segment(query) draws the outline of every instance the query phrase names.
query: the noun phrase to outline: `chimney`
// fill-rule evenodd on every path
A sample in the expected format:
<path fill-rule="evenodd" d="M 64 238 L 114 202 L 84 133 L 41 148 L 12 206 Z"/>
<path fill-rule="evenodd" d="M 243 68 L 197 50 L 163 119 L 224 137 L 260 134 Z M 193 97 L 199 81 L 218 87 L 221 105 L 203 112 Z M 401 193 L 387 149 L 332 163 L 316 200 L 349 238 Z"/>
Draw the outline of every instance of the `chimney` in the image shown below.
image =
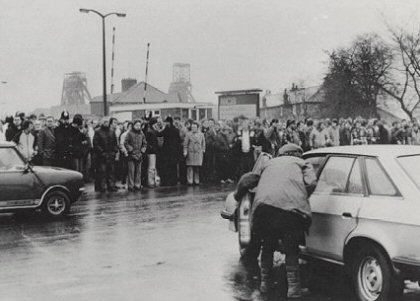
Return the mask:
<path fill-rule="evenodd" d="M 126 78 L 121 80 L 121 92 L 125 92 L 135 85 L 137 84 L 137 80 L 132 78 Z"/>

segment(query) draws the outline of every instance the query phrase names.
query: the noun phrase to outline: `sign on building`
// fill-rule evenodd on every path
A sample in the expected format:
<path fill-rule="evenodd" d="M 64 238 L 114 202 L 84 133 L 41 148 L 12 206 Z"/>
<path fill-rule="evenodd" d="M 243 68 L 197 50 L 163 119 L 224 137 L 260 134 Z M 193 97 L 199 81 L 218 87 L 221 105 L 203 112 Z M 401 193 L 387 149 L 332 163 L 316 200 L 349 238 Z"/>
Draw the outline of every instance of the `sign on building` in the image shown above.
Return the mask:
<path fill-rule="evenodd" d="M 260 98 L 259 93 L 263 90 L 243 90 L 239 91 L 234 91 L 216 92 L 216 94 L 220 94 L 218 104 L 219 108 L 218 113 L 218 120 L 231 120 L 235 117 L 244 116 L 248 118 L 253 118 L 259 116 L 259 100 Z"/>

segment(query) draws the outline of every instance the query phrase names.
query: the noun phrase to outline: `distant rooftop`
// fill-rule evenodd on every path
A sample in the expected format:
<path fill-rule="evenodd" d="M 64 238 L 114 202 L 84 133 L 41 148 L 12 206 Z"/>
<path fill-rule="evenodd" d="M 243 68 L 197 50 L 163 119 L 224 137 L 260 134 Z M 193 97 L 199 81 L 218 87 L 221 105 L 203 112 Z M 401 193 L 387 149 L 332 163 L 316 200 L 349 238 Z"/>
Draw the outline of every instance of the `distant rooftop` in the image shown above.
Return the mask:
<path fill-rule="evenodd" d="M 242 94 L 250 94 L 261 93 L 263 90 L 257 88 L 255 89 L 239 90 L 221 91 L 215 92 L 215 94 L 233 95 Z"/>

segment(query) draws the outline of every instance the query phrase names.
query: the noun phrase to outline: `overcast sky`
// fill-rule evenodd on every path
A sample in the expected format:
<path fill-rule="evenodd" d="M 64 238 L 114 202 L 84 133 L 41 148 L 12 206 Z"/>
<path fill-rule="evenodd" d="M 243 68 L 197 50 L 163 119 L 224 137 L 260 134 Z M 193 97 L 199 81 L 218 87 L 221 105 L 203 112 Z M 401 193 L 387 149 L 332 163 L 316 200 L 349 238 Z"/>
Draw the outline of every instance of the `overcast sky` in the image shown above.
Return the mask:
<path fill-rule="evenodd" d="M 121 91 L 120 78 L 131 77 L 144 80 L 146 49 L 147 42 L 151 43 L 149 74 L 149 83 L 166 92 L 171 81 L 173 62 L 190 62 L 193 92 L 198 101 L 216 102 L 215 91 L 233 89 L 259 88 L 276 92 L 290 86 L 293 81 L 303 81 L 308 85 L 319 84 L 325 71 L 327 58 L 324 51 L 348 44 L 356 35 L 367 32 L 385 33 L 384 18 L 395 24 L 411 25 L 420 21 L 420 1 L 362 0 L 287 0 L 155 0 L 151 1 L 133 0 L 106 1 L 102 0 L 17 0 L 13 1 L 1 0 L 0 21 L 0 80 L 9 82 L 0 86 L 0 111 L 28 110 L 60 104 L 64 74 L 73 71 L 86 72 L 89 91 L 93 97 L 102 93 L 101 23 L 98 16 L 91 14 L 82 14 L 78 11 L 80 7 L 96 9 L 104 13 L 116 11 L 127 13 L 127 18 L 111 17 L 107 19 L 107 37 L 108 75 L 110 75 L 112 27 L 116 27 L 116 50 L 115 77 L 116 91 Z M 111 82 L 108 77 L 108 91 Z"/>

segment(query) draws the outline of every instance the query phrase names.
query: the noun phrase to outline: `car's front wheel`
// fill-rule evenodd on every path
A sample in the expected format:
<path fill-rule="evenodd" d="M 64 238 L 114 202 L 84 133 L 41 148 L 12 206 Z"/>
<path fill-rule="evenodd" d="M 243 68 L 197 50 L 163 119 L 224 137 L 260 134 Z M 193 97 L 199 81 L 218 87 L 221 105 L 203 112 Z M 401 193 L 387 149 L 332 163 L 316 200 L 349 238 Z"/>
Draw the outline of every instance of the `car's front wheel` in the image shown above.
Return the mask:
<path fill-rule="evenodd" d="M 48 193 L 45 197 L 43 204 L 43 212 L 48 216 L 53 218 L 57 218 L 61 217 L 65 215 L 69 212 L 70 208 L 70 200 L 67 194 L 64 192 L 56 190 L 57 191 L 52 191 Z"/>
<path fill-rule="evenodd" d="M 357 254 L 353 261 L 352 274 L 357 296 L 361 301 L 390 301 L 395 299 L 395 296 L 402 293 L 402 288 L 401 284 L 391 265 L 387 256 L 379 247 L 372 245 L 361 249 Z"/>

